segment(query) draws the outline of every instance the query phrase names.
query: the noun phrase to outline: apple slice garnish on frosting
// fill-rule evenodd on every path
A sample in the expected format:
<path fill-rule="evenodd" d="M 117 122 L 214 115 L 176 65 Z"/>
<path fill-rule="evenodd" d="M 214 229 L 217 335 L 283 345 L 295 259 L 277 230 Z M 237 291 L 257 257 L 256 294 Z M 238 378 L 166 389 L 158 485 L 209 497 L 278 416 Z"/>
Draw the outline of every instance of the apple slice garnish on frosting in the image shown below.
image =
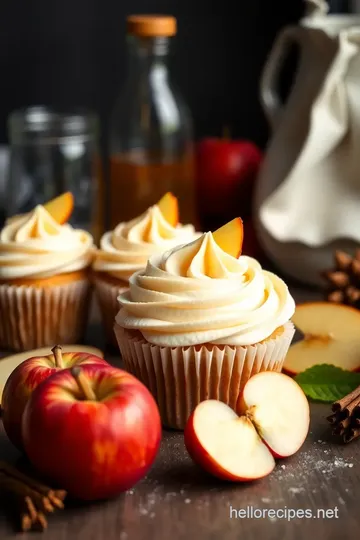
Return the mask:
<path fill-rule="evenodd" d="M 44 205 L 44 207 L 57 223 L 62 224 L 66 223 L 70 217 L 72 213 L 74 206 L 74 198 L 71 192 L 66 192 L 61 195 L 51 200 Z"/>
<path fill-rule="evenodd" d="M 241 218 L 237 217 L 220 228 L 213 233 L 213 237 L 218 246 L 225 252 L 233 257 L 237 258 L 241 255 L 243 242 L 243 223 Z"/>
<path fill-rule="evenodd" d="M 74 198 L 71 192 L 66 192 L 44 204 L 43 207 L 51 216 L 57 223 L 61 225 L 67 222 L 71 215 L 74 207 Z M 7 224 L 8 224 L 21 217 L 25 217 L 31 213 L 25 213 L 23 214 L 18 214 L 7 219 Z"/>
<path fill-rule="evenodd" d="M 160 200 L 157 205 L 161 212 L 164 218 L 171 226 L 176 227 L 179 222 L 179 208 L 177 199 L 171 192 L 167 192 Z"/>

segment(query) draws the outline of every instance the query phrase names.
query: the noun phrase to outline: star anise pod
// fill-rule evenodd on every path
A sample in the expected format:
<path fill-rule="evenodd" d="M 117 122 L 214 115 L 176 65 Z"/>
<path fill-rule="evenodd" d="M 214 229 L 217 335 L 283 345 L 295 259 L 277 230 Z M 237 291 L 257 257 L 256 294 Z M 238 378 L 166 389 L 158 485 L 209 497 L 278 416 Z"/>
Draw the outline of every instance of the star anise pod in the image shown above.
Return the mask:
<path fill-rule="evenodd" d="M 360 309 L 360 248 L 358 248 L 353 256 L 342 251 L 337 250 L 334 255 L 335 261 L 335 267 L 322 273 L 322 275 L 327 282 L 326 299 L 330 302 L 349 305 Z"/>

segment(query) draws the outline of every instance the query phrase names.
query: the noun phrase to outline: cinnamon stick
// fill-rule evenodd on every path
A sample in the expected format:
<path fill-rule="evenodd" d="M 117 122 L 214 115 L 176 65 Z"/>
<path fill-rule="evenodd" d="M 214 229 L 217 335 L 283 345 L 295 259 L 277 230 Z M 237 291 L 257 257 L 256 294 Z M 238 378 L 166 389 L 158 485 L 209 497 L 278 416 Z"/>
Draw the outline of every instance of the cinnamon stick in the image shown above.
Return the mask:
<path fill-rule="evenodd" d="M 360 437 L 360 428 L 351 428 L 345 433 L 343 437 L 343 441 L 346 443 L 348 443 L 354 440 L 359 437 Z"/>
<path fill-rule="evenodd" d="M 332 408 L 333 413 L 327 417 L 328 422 L 333 426 L 332 434 L 341 436 L 344 443 L 348 443 L 357 438 L 360 437 L 360 386 L 343 398 L 333 403 Z"/>
<path fill-rule="evenodd" d="M 21 472 L 20 470 L 4 461 L 0 461 L 0 473 L 2 472 L 28 485 L 29 487 L 43 495 L 51 500 L 56 507 L 62 508 L 62 506 L 57 503 L 63 502 L 67 494 L 65 490 L 53 490 L 49 487 L 41 483 L 35 479 Z M 54 500 L 58 502 L 54 504 Z"/>
<path fill-rule="evenodd" d="M 20 496 L 24 497 L 29 496 L 37 507 L 41 510 L 45 512 L 53 512 L 54 508 L 49 499 L 45 496 L 35 491 L 28 486 L 17 479 L 13 477 L 9 476 L 2 472 L 0 472 L 0 482 L 2 487 L 6 490 L 14 493 Z"/>
<path fill-rule="evenodd" d="M 37 511 L 32 500 L 29 496 L 26 496 L 24 501 L 26 506 L 27 510 L 32 522 L 34 523 L 37 519 L 38 512 Z"/>
<path fill-rule="evenodd" d="M 356 406 L 360 406 L 360 386 L 353 391 L 349 394 L 343 398 L 335 402 L 332 406 L 332 411 L 335 412 L 346 410 L 347 412 L 346 414 L 349 416 Z"/>
<path fill-rule="evenodd" d="M 45 516 L 42 512 L 38 512 L 37 517 L 37 519 L 34 525 L 35 530 L 37 530 L 41 532 L 47 529 L 48 525 L 48 524 L 47 520 Z"/>

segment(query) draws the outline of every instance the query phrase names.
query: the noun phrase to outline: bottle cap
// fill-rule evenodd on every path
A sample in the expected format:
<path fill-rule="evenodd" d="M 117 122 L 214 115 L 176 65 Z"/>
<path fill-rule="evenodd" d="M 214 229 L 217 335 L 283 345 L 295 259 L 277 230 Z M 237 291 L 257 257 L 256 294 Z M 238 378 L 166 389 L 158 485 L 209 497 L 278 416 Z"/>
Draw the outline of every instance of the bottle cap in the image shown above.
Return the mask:
<path fill-rule="evenodd" d="M 130 34 L 142 37 L 169 37 L 175 35 L 177 29 L 176 18 L 171 16 L 155 15 L 132 15 L 127 18 L 127 32 Z"/>

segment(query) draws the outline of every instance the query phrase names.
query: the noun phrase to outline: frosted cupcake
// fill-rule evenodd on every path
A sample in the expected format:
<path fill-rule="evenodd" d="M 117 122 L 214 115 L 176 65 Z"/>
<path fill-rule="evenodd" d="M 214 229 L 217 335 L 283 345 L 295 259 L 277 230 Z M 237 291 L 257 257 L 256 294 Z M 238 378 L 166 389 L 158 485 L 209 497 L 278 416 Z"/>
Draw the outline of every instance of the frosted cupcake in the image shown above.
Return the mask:
<path fill-rule="evenodd" d="M 8 220 L 0 233 L 0 345 L 1 349 L 27 350 L 58 343 L 67 344 L 79 342 L 83 336 L 87 318 L 90 287 L 88 276 L 88 269 L 92 262 L 93 250 L 93 240 L 90 234 L 82 230 L 76 230 L 68 224 L 61 224 L 56 221 L 44 206 L 39 205 L 29 214 L 16 216 Z"/>
<path fill-rule="evenodd" d="M 178 201 L 171 193 L 167 193 L 157 204 L 151 207 L 141 215 L 130 221 L 121 223 L 113 230 L 104 234 L 100 242 L 100 247 L 97 251 L 93 265 L 93 280 L 102 315 L 104 326 L 109 342 L 117 345 L 113 330 L 114 320 L 119 308 L 117 301 L 118 295 L 128 289 L 130 276 L 135 272 L 145 268 L 148 260 L 151 256 L 161 253 L 180 244 L 188 243 L 197 236 L 192 225 L 182 225 L 178 223 Z"/>
<path fill-rule="evenodd" d="M 238 257 L 242 241 L 242 222 L 237 218 L 213 234 L 209 232 L 187 245 L 178 247 L 150 259 L 145 270 L 135 273 L 130 279 L 129 291 L 119 295 L 120 310 L 116 317 L 115 332 L 125 367 L 145 383 L 157 400 L 165 426 L 182 429 L 195 406 L 204 399 L 218 399 L 236 408 L 237 399 L 246 381 L 254 374 L 264 370 L 281 371 L 285 357 L 294 334 L 294 327 L 290 320 L 296 307 L 286 285 L 278 276 L 264 270 L 255 259 L 244 256 Z"/>

